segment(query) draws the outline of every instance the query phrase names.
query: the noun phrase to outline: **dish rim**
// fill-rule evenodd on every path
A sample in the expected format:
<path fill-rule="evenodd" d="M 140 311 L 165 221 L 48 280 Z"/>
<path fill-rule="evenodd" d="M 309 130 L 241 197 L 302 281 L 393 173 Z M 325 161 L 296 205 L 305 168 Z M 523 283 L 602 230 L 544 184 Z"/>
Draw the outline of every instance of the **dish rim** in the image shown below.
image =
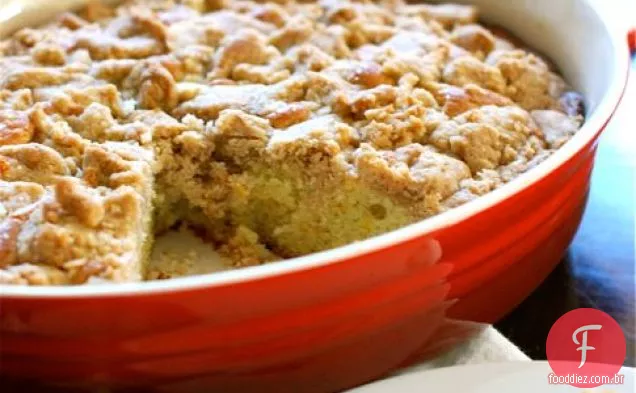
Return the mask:
<path fill-rule="evenodd" d="M 627 85 L 630 66 L 630 54 L 627 42 L 628 33 L 609 21 L 609 17 L 601 11 L 595 0 L 579 0 L 584 2 L 594 13 L 608 33 L 616 61 L 612 71 L 614 76 L 601 101 L 577 133 L 563 146 L 557 150 L 542 163 L 500 187 L 472 201 L 431 217 L 392 231 L 357 242 L 332 249 L 273 263 L 193 276 L 162 280 L 127 283 L 111 283 L 95 285 L 67 286 L 29 286 L 0 284 L 0 301 L 12 298 L 62 298 L 115 297 L 158 294 L 197 290 L 235 284 L 239 284 L 322 267 L 383 250 L 457 224 L 490 208 L 515 195 L 545 178 L 578 153 L 606 127 L 619 105 Z"/>

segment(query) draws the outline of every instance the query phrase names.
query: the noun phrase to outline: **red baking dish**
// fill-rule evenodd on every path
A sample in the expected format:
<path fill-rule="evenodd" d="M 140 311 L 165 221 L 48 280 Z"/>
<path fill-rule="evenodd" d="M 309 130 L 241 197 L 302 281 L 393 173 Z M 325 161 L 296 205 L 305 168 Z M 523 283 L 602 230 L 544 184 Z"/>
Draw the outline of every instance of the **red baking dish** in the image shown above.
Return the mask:
<path fill-rule="evenodd" d="M 567 80 L 586 96 L 587 122 L 574 138 L 545 162 L 501 188 L 473 202 L 408 227 L 347 246 L 278 263 L 194 277 L 136 284 L 71 287 L 0 287 L 0 377 L 18 387 L 22 380 L 73 387 L 98 386 L 136 390 L 153 386 L 153 391 L 206 392 L 256 391 L 261 392 L 328 392 L 348 388 L 384 375 L 397 368 L 447 349 L 473 332 L 475 322 L 495 322 L 519 304 L 555 267 L 575 234 L 585 206 L 598 137 L 618 105 L 626 83 L 629 66 L 628 30 L 616 24 L 601 2 L 588 0 L 562 0 L 510 1 L 483 0 L 469 2 L 478 5 L 487 21 L 505 26 L 521 38 L 549 56 L 560 66 Z M 40 18 L 54 5 L 42 4 L 38 10 Z M 16 9 L 17 18 L 33 11 Z"/>

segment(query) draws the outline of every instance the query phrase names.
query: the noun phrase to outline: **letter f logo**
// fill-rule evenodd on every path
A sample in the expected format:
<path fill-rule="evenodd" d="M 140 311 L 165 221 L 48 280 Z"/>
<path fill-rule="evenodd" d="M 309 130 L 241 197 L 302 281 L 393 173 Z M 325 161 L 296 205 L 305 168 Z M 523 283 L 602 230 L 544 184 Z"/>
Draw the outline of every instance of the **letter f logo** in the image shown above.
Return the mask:
<path fill-rule="evenodd" d="M 580 368 L 585 364 L 586 360 L 586 354 L 588 350 L 595 350 L 595 348 L 587 345 L 588 331 L 591 330 L 601 330 L 603 325 L 585 325 L 575 330 L 572 336 L 572 339 L 574 343 L 581 346 L 577 348 L 577 351 L 581 351 L 581 362 L 578 368 Z M 582 332 L 582 343 L 577 339 L 577 335 Z"/>

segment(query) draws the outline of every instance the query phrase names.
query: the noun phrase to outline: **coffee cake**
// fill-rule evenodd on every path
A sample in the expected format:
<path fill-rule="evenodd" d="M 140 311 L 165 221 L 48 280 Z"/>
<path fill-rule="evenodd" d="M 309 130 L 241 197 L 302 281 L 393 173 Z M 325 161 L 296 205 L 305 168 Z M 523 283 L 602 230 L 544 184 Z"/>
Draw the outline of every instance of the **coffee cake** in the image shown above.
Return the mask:
<path fill-rule="evenodd" d="M 77 14 L 66 13 L 44 27 L 21 29 L 0 45 L 0 283 L 38 285 L 141 281 L 154 234 L 187 222 L 238 266 L 258 264 L 325 250 L 395 229 L 466 203 L 502 185 L 535 166 L 566 142 L 582 124 L 582 98 L 571 90 L 548 62 L 497 29 L 479 24 L 475 6 L 407 4 L 399 0 L 323 1 L 136 0 L 111 8 L 93 2 Z"/>

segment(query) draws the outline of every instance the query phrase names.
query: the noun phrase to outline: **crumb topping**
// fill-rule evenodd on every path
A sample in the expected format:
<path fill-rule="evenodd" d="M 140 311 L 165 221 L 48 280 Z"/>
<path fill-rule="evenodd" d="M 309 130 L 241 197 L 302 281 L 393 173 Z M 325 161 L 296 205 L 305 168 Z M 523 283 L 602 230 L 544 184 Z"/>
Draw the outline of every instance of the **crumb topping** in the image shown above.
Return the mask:
<path fill-rule="evenodd" d="M 114 9 L 93 1 L 77 14 L 66 13 L 39 29 L 24 28 L 0 43 L 0 284 L 53 285 L 142 280 L 153 234 L 184 221 L 199 229 L 237 266 L 258 264 L 330 248 L 403 226 L 473 200 L 533 168 L 566 142 L 582 126 L 584 108 L 581 95 L 571 90 L 549 62 L 499 29 L 479 24 L 476 7 L 452 4 L 408 4 L 400 0 L 323 0 L 317 1 L 129 0 Z M 166 278 L 154 270 L 149 278 Z"/>

